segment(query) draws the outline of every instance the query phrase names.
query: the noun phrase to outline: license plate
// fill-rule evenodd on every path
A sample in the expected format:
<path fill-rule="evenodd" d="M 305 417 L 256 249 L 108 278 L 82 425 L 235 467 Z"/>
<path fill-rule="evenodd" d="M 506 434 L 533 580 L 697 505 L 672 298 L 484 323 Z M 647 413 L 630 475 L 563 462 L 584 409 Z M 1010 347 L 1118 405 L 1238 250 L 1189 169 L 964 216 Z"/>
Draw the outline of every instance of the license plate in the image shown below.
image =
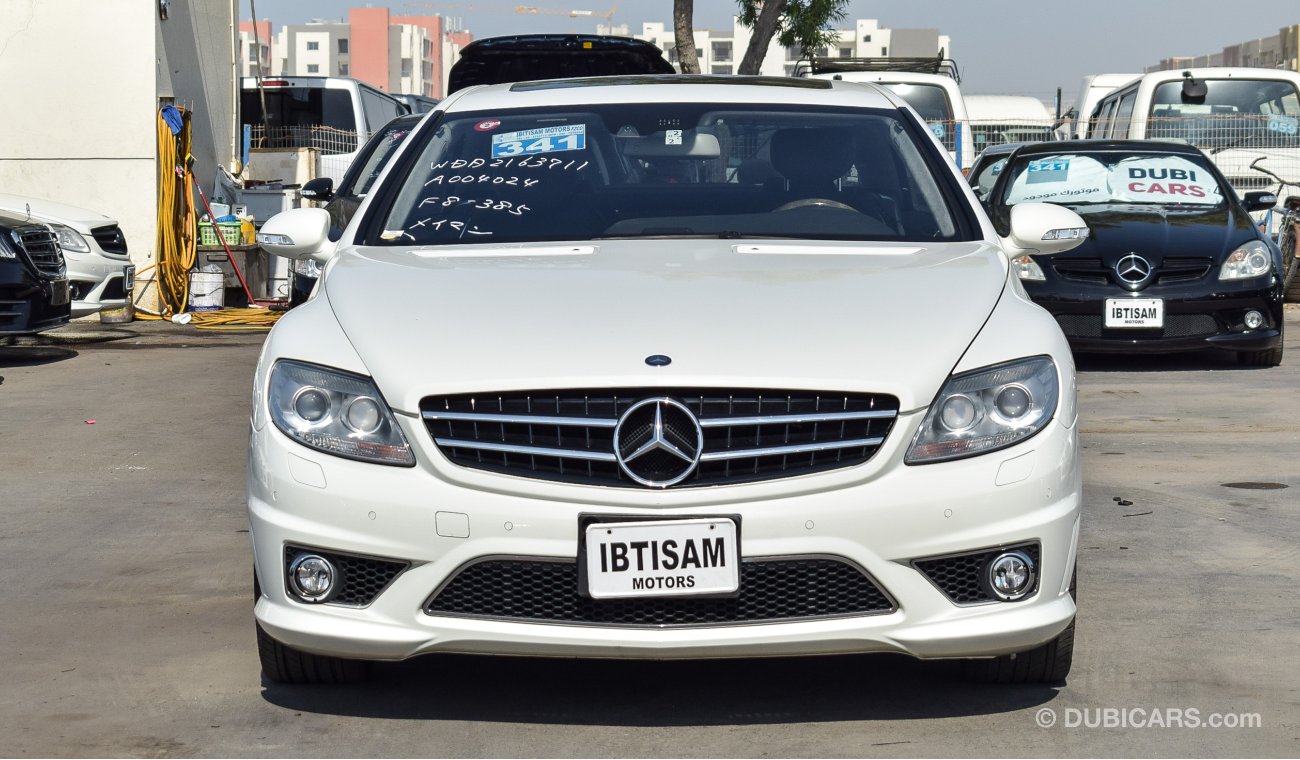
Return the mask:
<path fill-rule="evenodd" d="M 123 290 L 130 293 L 133 289 L 135 276 L 135 265 L 128 265 L 124 267 L 123 274 Z"/>
<path fill-rule="evenodd" d="M 1105 328 L 1163 328 L 1164 312 L 1163 299 L 1105 299 Z"/>
<path fill-rule="evenodd" d="M 50 281 L 49 301 L 51 306 L 60 306 L 69 303 L 70 299 L 70 288 L 68 280 L 63 279 Z"/>
<path fill-rule="evenodd" d="M 739 560 L 737 522 L 727 518 L 695 518 L 669 521 L 599 522 L 588 524 L 584 531 L 585 565 L 588 595 L 596 599 L 732 594 L 739 590 Z"/>

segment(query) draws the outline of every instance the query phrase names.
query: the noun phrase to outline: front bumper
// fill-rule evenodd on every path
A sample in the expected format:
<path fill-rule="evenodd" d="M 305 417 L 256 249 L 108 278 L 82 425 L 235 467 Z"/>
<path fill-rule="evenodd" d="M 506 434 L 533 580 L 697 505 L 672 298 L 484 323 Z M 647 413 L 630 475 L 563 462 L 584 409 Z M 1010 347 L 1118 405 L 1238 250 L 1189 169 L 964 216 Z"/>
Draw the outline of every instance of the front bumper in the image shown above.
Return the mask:
<path fill-rule="evenodd" d="M 1199 284 L 1188 286 L 1150 288 L 1134 293 L 1107 286 L 1066 288 L 1059 284 L 1025 283 L 1026 290 L 1032 299 L 1055 317 L 1072 348 L 1077 351 L 1152 353 L 1178 352 L 1214 348 L 1236 351 L 1261 351 L 1279 347 L 1282 341 L 1283 302 L 1279 285 L 1271 277 L 1265 282 Z M 1165 324 L 1163 328 L 1106 328 L 1104 320 L 1105 299 L 1126 297 L 1157 298 L 1164 300 Z M 1244 314 L 1254 309 L 1265 316 L 1265 324 L 1253 330 L 1244 326 Z"/>
<path fill-rule="evenodd" d="M 132 290 L 135 268 L 126 257 L 103 254 L 93 250 L 87 254 L 65 252 L 69 281 L 73 291 L 73 300 L 71 312 L 73 318 L 90 315 L 106 309 L 115 309 L 125 306 Z"/>
<path fill-rule="evenodd" d="M 67 279 L 36 279 L 15 261 L 0 261 L 0 264 L 12 264 L 0 267 L 0 336 L 29 335 L 61 326 L 69 320 L 70 314 L 69 286 Z"/>
<path fill-rule="evenodd" d="M 431 652 L 668 659 L 791 655 L 891 651 L 927 658 L 984 657 L 1030 649 L 1055 637 L 1073 620 L 1076 606 L 1068 593 L 1078 538 L 1080 491 L 1077 430 L 1054 421 L 1036 437 L 1001 452 L 942 464 L 908 467 L 901 460 L 921 415 L 905 415 L 874 459 L 854 469 L 798 478 L 804 488 L 774 492 L 769 483 L 663 492 L 658 503 L 627 504 L 623 490 L 573 486 L 571 499 L 555 498 L 556 488 L 538 488 L 536 497 L 517 492 L 519 478 L 496 477 L 509 485 L 494 490 L 450 481 L 442 471 L 454 467 L 440 457 L 418 420 L 399 419 L 420 463 L 414 468 L 385 467 L 340 459 L 302 448 L 269 425 L 252 432 L 249 459 L 249 517 L 262 596 L 255 605 L 256 620 L 278 641 L 306 651 L 351 658 L 396 660 Z M 593 513 L 673 518 L 736 513 L 744 523 L 740 550 L 744 558 L 835 557 L 861 567 L 897 605 L 892 613 L 774 622 L 667 627 L 620 627 L 429 615 L 423 603 L 463 566 L 485 557 L 576 558 L 581 514 Z M 1035 541 L 1042 548 L 1037 592 L 1021 602 L 956 605 L 912 564 L 912 560 Z M 285 546 L 392 559 L 410 564 L 366 607 L 311 605 L 292 598 L 285 585 Z M 444 530 L 439 515 L 455 514 L 456 530 Z"/>

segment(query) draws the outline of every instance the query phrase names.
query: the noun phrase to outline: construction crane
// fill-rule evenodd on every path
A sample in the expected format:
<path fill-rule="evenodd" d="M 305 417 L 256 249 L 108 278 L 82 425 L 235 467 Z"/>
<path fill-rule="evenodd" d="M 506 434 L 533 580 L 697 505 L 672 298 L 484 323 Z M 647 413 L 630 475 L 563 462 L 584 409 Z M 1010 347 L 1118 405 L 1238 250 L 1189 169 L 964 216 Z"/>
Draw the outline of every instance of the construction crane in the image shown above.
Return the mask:
<path fill-rule="evenodd" d="M 438 13 L 453 11 L 459 13 L 481 13 L 550 16 L 559 16 L 571 18 L 589 18 L 605 21 L 612 31 L 614 18 L 618 7 L 617 3 L 605 11 L 554 8 L 515 4 L 517 5 L 465 2 L 448 2 L 434 3 L 427 2 L 423 3 L 407 3 L 402 7 L 420 8 Z"/>

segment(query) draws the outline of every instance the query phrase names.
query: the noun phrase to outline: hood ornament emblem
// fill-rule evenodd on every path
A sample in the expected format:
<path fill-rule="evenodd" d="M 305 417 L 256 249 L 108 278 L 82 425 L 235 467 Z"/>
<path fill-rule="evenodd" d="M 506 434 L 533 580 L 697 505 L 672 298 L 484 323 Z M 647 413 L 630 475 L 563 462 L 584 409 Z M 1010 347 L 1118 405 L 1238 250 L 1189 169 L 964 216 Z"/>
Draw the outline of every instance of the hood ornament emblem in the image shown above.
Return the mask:
<path fill-rule="evenodd" d="M 655 367 L 659 367 L 668 366 L 672 361 L 670 356 L 657 354 L 648 356 L 645 358 L 645 362 L 648 366 Z"/>

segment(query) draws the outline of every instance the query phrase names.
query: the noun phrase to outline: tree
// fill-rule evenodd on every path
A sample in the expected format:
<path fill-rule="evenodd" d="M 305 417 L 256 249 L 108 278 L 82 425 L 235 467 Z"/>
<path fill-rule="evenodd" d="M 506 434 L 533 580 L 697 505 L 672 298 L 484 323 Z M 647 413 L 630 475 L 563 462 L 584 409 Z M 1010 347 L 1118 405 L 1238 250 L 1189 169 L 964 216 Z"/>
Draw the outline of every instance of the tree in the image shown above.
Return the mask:
<path fill-rule="evenodd" d="M 682 74 L 696 74 L 700 73 L 697 53 L 693 37 L 693 0 L 674 0 L 673 12 L 674 22 L 675 43 Z"/>
<path fill-rule="evenodd" d="M 751 29 L 750 41 L 738 70 L 739 74 L 758 74 L 772 39 L 775 35 L 781 45 L 788 48 L 798 47 L 807 54 L 818 49 L 836 44 L 839 36 L 833 26 L 846 19 L 849 0 L 738 0 L 740 8 L 739 22 Z"/>

